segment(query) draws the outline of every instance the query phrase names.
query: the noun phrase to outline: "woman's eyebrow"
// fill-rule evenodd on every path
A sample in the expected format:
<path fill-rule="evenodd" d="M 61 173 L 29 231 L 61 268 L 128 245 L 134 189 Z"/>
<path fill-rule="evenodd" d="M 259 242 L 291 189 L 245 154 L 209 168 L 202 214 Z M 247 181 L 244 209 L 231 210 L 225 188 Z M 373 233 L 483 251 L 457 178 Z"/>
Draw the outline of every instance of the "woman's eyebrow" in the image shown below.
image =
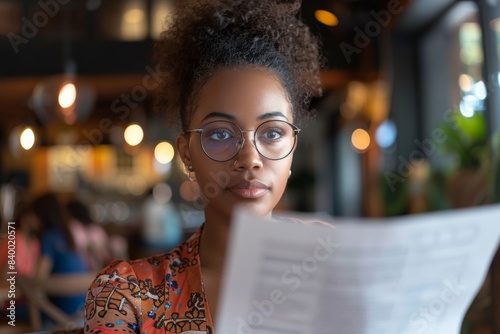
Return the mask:
<path fill-rule="evenodd" d="M 202 121 L 206 121 L 204 120 L 211 118 L 215 118 L 220 117 L 232 120 L 236 120 L 236 117 L 232 115 L 226 113 L 220 112 L 211 112 L 202 119 Z"/>
<path fill-rule="evenodd" d="M 272 112 L 266 113 L 257 117 L 257 120 L 262 120 L 271 118 L 276 117 L 281 117 L 286 119 L 287 121 L 288 119 L 282 112 L 276 111 L 278 112 Z"/>
<path fill-rule="evenodd" d="M 231 120 L 236 120 L 236 116 L 222 112 L 211 112 L 202 119 L 202 121 L 204 121 L 211 118 L 225 118 Z M 271 118 L 276 117 L 280 117 L 284 118 L 287 120 L 289 119 L 281 112 L 277 111 L 275 112 L 271 112 L 263 114 L 257 117 L 257 120 L 262 120 Z"/>

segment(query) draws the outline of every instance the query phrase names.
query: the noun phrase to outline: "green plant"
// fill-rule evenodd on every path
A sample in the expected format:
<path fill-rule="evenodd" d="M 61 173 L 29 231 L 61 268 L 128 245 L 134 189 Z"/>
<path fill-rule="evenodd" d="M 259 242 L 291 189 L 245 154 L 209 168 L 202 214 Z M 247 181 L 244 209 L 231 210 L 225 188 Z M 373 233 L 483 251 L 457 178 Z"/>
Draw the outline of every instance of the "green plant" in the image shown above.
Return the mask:
<path fill-rule="evenodd" d="M 483 158 L 487 151 L 488 139 L 486 121 L 482 112 L 476 112 L 470 117 L 466 117 L 461 114 L 458 109 L 455 109 L 450 116 L 449 121 L 443 124 L 441 128 L 447 138 L 440 146 L 443 153 L 452 155 L 457 158 L 457 165 L 458 169 L 474 169 L 479 168 L 482 164 Z"/>
<path fill-rule="evenodd" d="M 487 195 L 486 202 L 500 202 L 500 130 L 488 137 L 488 132 L 486 120 L 482 112 L 475 112 L 472 117 L 464 117 L 456 108 L 451 115 L 448 122 L 444 123 L 441 127 L 447 139 L 440 146 L 441 151 L 445 154 L 453 155 L 456 159 L 456 170 L 461 171 L 472 170 L 481 171 L 487 180 Z"/>

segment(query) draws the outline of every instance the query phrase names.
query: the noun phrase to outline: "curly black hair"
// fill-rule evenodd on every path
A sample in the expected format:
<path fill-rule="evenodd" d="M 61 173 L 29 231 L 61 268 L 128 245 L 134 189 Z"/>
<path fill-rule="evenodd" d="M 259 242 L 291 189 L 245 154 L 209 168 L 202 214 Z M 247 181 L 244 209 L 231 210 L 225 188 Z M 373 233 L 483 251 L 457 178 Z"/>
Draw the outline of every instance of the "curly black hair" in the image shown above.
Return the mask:
<path fill-rule="evenodd" d="M 155 58 L 158 68 L 164 78 L 156 93 L 160 110 L 166 110 L 170 120 L 176 122 L 181 121 L 182 128 L 186 130 L 195 107 L 198 92 L 213 74 L 221 68 L 252 67 L 262 67 L 274 73 L 287 90 L 293 109 L 294 118 L 300 123 L 312 116 L 309 107 L 311 97 L 320 96 L 322 91 L 319 76 L 322 60 L 319 50 L 319 40 L 311 34 L 310 30 L 297 16 L 301 1 L 292 0 L 286 2 L 276 0 L 185 0 L 180 2 L 173 17 L 155 47 Z"/>

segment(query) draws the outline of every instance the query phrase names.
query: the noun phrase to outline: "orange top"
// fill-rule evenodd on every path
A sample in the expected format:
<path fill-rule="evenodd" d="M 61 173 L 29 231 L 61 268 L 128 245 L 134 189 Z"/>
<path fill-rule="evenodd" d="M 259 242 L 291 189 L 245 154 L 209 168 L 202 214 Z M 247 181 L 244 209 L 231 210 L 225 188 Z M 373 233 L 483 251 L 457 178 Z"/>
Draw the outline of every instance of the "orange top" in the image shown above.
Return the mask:
<path fill-rule="evenodd" d="M 159 333 L 186 333 L 213 334 L 213 324 L 209 310 L 203 286 L 199 256 L 199 247 L 201 234 L 203 229 L 203 224 L 192 237 L 166 254 L 127 262 L 123 261 L 115 261 L 102 270 L 89 288 L 85 304 L 85 322 L 84 329 L 85 333 L 138 333 L 142 334 Z"/>

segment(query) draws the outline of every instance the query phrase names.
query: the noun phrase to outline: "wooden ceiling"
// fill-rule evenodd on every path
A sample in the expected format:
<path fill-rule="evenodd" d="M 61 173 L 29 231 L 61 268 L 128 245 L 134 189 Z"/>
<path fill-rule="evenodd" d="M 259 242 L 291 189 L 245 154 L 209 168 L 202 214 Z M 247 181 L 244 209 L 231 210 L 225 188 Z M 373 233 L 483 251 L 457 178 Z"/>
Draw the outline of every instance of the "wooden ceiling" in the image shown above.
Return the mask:
<path fill-rule="evenodd" d="M 390 0 L 349 0 L 336 2 L 323 0 L 304 0 L 301 15 L 306 22 L 323 38 L 326 56 L 329 60 L 329 68 L 322 73 L 322 82 L 325 91 L 339 89 L 346 86 L 352 78 L 370 80 L 377 76 L 377 54 L 376 41 L 356 58 L 354 62 L 348 64 L 338 45 L 343 41 L 352 43 L 354 36 L 352 27 L 362 27 L 373 18 L 373 13 L 387 8 Z M 150 40 L 139 42 L 106 42 L 90 37 L 74 42 L 72 46 L 74 57 L 78 65 L 79 80 L 94 89 L 97 94 L 98 104 L 103 109 L 108 109 L 111 102 L 138 85 L 142 84 L 150 58 L 150 54 L 154 41 Z M 47 40 L 48 41 L 35 40 L 24 46 L 22 52 L 15 54 L 11 51 L 6 39 L 0 39 L 0 76 L 0 120 L 11 119 L 23 119 L 34 115 L 29 106 L 29 100 L 36 85 L 62 70 L 61 41 Z M 315 21 L 313 13 L 317 9 L 328 9 L 344 15 L 341 27 L 326 27 Z M 401 16 L 394 16 L 391 22 L 391 27 L 396 26 Z M 405 10 L 409 6 L 410 0 L 401 0 L 400 4 Z M 98 117 L 100 112 L 98 107 L 94 116 Z M 426 0 L 413 0 L 417 2 Z"/>
<path fill-rule="evenodd" d="M 49 77 L 45 76 L 25 76 L 0 79 L 0 119 L 5 118 L 11 118 L 20 119 L 34 114 L 30 108 L 30 101 L 34 88 Z M 106 105 L 110 106 L 112 102 L 123 94 L 130 93 L 133 88 L 137 86 L 141 86 L 147 72 L 141 74 L 88 75 L 82 75 L 78 77 L 78 81 L 93 88 L 97 94 L 98 101 L 101 106 Z M 326 91 L 343 88 L 353 78 L 353 74 L 345 70 L 330 70 L 321 73 L 321 78 L 324 90 Z M 99 116 L 99 109 L 94 116 Z"/>

